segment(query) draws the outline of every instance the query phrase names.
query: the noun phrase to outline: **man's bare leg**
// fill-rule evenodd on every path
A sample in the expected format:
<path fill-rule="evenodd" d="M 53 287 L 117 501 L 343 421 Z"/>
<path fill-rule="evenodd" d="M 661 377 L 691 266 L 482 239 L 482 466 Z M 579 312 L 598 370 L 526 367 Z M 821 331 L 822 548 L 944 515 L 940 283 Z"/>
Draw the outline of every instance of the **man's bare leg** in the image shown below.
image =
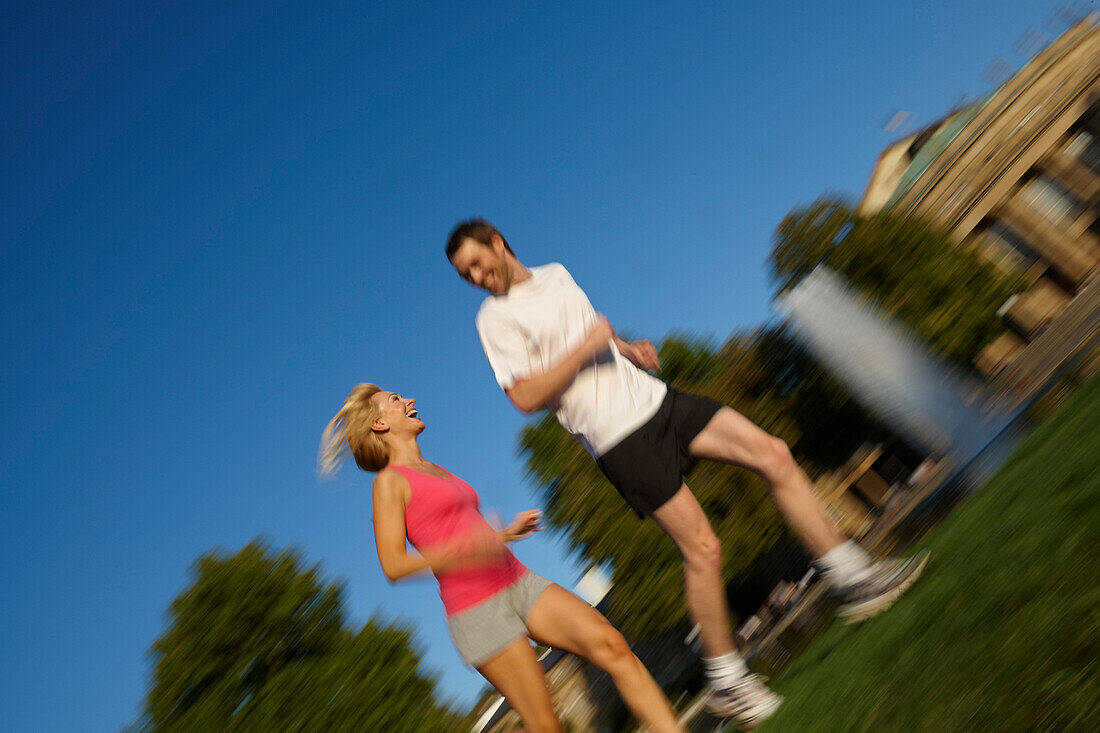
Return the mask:
<path fill-rule="evenodd" d="M 750 674 L 734 645 L 729 620 L 729 612 L 721 570 L 721 546 L 698 502 L 686 485 L 682 485 L 677 493 L 653 514 L 654 519 L 676 542 L 684 560 L 685 598 L 690 617 L 699 625 L 700 637 L 704 651 L 704 667 L 711 691 L 706 707 L 715 715 L 733 718 L 740 727 L 751 728 L 772 715 L 782 702 L 781 698 L 766 687 L 762 678 Z"/>
<path fill-rule="evenodd" d="M 700 628 L 700 638 L 706 657 L 717 657 L 735 650 L 729 620 L 730 615 L 722 575 L 721 546 L 698 502 L 685 483 L 672 498 L 653 513 L 654 520 L 673 539 L 681 553 L 684 565 L 685 599 L 689 616 Z"/>
<path fill-rule="evenodd" d="M 772 436 L 732 409 L 724 406 L 714 416 L 703 430 L 692 440 L 689 449 L 693 456 L 741 466 L 762 476 L 768 484 L 778 508 L 800 541 L 818 558 L 847 541 L 826 512 L 819 498 L 813 493 L 809 479 L 794 461 L 786 444 L 781 440 Z"/>
<path fill-rule="evenodd" d="M 872 616 L 889 607 L 920 575 L 928 559 L 928 552 L 921 552 L 906 560 L 873 561 L 858 545 L 842 536 L 812 489 L 809 480 L 795 462 L 785 442 L 772 436 L 732 409 L 723 406 L 691 443 L 689 449 L 694 456 L 742 466 L 762 476 L 767 482 L 779 509 L 797 536 L 811 552 L 826 581 L 843 599 L 837 613 L 848 622 L 856 622 Z"/>

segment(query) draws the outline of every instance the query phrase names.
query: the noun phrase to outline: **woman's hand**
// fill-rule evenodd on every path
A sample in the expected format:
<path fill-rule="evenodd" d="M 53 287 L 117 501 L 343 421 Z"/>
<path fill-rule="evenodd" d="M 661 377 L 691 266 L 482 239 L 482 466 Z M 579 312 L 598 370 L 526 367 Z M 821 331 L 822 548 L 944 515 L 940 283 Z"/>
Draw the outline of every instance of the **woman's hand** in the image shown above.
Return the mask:
<path fill-rule="evenodd" d="M 522 539 L 541 529 L 539 522 L 543 513 L 537 510 L 527 510 L 517 514 L 510 526 L 500 532 L 501 539 L 505 542 L 510 542 Z"/>

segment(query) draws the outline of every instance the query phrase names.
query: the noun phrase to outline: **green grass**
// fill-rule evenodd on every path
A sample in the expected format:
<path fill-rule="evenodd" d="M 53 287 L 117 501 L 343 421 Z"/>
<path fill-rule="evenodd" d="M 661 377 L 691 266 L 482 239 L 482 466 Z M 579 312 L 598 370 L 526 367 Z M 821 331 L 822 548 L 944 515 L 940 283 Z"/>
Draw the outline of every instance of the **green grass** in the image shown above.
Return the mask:
<path fill-rule="evenodd" d="M 889 611 L 855 628 L 837 625 L 810 646 L 773 686 L 787 699 L 780 711 L 759 730 L 764 731 L 1100 731 L 1100 381 L 1100 377 L 1081 388 L 1068 404 L 1022 443 L 1002 469 L 920 544 L 933 552 L 923 578 Z"/>

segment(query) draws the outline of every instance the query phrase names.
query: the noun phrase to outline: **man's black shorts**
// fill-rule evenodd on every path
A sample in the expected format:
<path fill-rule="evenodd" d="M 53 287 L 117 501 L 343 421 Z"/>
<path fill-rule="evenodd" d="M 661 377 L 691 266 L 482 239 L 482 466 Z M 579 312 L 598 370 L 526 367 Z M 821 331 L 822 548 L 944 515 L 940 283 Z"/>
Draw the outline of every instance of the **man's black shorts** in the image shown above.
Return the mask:
<path fill-rule="evenodd" d="M 689 454 L 689 444 L 705 427 L 722 405 L 710 399 L 679 391 L 670 387 L 656 414 L 648 421 L 596 460 L 598 466 L 632 508 L 641 516 L 650 515 L 669 500 L 679 489 L 685 476 L 694 467 L 696 459 Z"/>

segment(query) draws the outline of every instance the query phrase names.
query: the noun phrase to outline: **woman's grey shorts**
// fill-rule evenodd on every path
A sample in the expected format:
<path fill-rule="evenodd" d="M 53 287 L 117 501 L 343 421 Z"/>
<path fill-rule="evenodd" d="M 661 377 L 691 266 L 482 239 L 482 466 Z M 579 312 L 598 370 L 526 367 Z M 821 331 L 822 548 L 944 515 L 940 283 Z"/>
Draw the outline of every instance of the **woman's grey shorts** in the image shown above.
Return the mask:
<path fill-rule="evenodd" d="M 447 617 L 447 625 L 460 657 L 470 666 L 477 667 L 498 654 L 517 639 L 528 635 L 527 619 L 537 600 L 552 582 L 528 570 L 521 578 L 495 594 L 473 606 Z"/>

